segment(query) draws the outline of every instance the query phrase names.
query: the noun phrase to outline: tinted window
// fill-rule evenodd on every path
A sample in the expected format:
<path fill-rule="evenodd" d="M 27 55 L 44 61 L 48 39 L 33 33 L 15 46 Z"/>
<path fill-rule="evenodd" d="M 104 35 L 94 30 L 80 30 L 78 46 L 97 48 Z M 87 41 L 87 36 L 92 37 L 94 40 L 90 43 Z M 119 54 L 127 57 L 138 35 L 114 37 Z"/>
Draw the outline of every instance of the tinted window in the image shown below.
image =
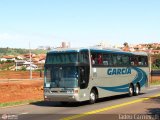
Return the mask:
<path fill-rule="evenodd" d="M 91 60 L 93 65 L 102 65 L 103 63 L 103 54 L 102 53 L 98 53 L 94 52 L 96 53 L 91 53 Z"/>
<path fill-rule="evenodd" d="M 148 61 L 147 56 L 141 56 L 135 55 L 137 56 L 131 56 L 130 61 L 132 66 L 148 66 Z"/>
<path fill-rule="evenodd" d="M 89 64 L 89 57 L 88 52 L 80 52 L 79 57 L 79 61 L 80 63 L 84 63 Z"/>
<path fill-rule="evenodd" d="M 148 62 L 147 57 L 143 56 L 139 56 L 141 57 L 138 57 L 138 62 L 139 66 L 147 66 L 148 64 L 147 60 Z"/>
<path fill-rule="evenodd" d="M 127 55 L 122 55 L 122 64 L 123 66 L 130 65 L 129 58 L 129 56 Z"/>
<path fill-rule="evenodd" d="M 48 54 L 46 60 L 46 64 L 63 64 L 70 63 L 74 63 L 78 61 L 78 53 L 54 53 L 52 54 Z"/>
<path fill-rule="evenodd" d="M 103 54 L 103 64 L 109 66 L 113 65 L 112 56 L 111 54 Z"/>
<path fill-rule="evenodd" d="M 129 56 L 128 55 L 118 54 L 114 54 L 113 57 L 113 64 L 116 66 L 126 66 L 130 65 L 129 62 Z"/>

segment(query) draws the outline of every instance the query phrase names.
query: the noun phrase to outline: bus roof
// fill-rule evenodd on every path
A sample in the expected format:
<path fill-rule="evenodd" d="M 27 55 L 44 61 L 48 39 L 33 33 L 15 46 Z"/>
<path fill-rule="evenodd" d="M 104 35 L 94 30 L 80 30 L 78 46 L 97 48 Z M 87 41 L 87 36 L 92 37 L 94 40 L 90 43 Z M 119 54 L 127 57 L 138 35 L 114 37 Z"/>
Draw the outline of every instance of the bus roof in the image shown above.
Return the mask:
<path fill-rule="evenodd" d="M 59 49 L 55 49 L 48 51 L 50 52 L 46 52 L 50 54 L 51 53 L 61 53 L 74 52 L 79 52 L 81 50 L 89 50 L 86 48 L 57 48 Z"/>
<path fill-rule="evenodd" d="M 101 52 L 116 53 L 123 54 L 138 55 L 147 56 L 149 55 L 145 52 L 132 52 L 122 51 L 121 49 L 109 48 L 95 48 L 91 47 L 93 48 L 62 48 L 54 49 L 46 53 L 49 53 L 47 54 L 58 53 L 65 53 L 74 52 L 78 52 L 84 50 L 90 50 L 92 52 Z"/>

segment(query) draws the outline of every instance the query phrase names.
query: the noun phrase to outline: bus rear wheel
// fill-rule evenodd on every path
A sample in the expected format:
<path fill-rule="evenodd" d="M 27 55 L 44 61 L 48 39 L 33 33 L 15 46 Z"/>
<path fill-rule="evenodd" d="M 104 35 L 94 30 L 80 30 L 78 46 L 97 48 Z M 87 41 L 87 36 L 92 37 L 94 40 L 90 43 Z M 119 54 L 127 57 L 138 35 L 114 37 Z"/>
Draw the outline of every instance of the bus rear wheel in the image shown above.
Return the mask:
<path fill-rule="evenodd" d="M 137 83 L 135 90 L 134 95 L 136 95 L 136 96 L 140 94 L 140 87 Z"/>
<path fill-rule="evenodd" d="M 134 90 L 132 83 L 129 87 L 129 92 L 128 93 L 129 97 L 133 96 Z"/>
<path fill-rule="evenodd" d="M 89 102 L 90 104 L 94 104 L 96 102 L 97 96 L 97 95 L 94 89 L 92 89 L 90 93 L 90 98 Z"/>

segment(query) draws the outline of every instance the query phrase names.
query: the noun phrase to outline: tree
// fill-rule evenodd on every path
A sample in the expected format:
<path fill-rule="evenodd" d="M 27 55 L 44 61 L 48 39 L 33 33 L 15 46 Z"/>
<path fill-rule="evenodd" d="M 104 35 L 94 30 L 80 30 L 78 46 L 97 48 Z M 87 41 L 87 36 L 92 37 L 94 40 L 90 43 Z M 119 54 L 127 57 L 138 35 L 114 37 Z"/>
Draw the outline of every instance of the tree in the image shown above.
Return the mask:
<path fill-rule="evenodd" d="M 156 50 L 160 50 L 160 47 L 157 47 Z"/>
<path fill-rule="evenodd" d="M 151 49 L 152 47 L 152 45 L 150 43 L 148 46 L 148 49 Z"/>
<path fill-rule="evenodd" d="M 124 46 L 123 50 L 125 51 L 129 51 L 129 46 L 127 42 L 126 42 L 123 44 Z"/>
<path fill-rule="evenodd" d="M 128 43 L 126 42 L 122 45 L 124 45 L 124 47 L 129 47 Z"/>
<path fill-rule="evenodd" d="M 157 67 L 160 67 L 160 59 L 156 59 L 155 64 Z"/>

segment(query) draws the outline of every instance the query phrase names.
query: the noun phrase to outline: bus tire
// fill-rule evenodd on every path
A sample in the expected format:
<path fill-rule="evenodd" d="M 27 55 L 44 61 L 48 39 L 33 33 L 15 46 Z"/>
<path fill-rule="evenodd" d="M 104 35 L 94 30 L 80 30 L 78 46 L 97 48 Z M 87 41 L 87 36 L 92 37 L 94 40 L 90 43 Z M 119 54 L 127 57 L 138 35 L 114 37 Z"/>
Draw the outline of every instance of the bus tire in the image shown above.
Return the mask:
<path fill-rule="evenodd" d="M 128 95 L 129 97 L 133 96 L 134 92 L 134 88 L 132 84 L 129 86 L 129 90 Z"/>
<path fill-rule="evenodd" d="M 94 104 L 96 102 L 97 96 L 97 95 L 94 89 L 92 89 L 90 93 L 90 97 L 89 102 L 90 104 Z"/>
<path fill-rule="evenodd" d="M 134 95 L 136 95 L 136 96 L 140 94 L 140 88 L 139 84 L 136 84 Z"/>

